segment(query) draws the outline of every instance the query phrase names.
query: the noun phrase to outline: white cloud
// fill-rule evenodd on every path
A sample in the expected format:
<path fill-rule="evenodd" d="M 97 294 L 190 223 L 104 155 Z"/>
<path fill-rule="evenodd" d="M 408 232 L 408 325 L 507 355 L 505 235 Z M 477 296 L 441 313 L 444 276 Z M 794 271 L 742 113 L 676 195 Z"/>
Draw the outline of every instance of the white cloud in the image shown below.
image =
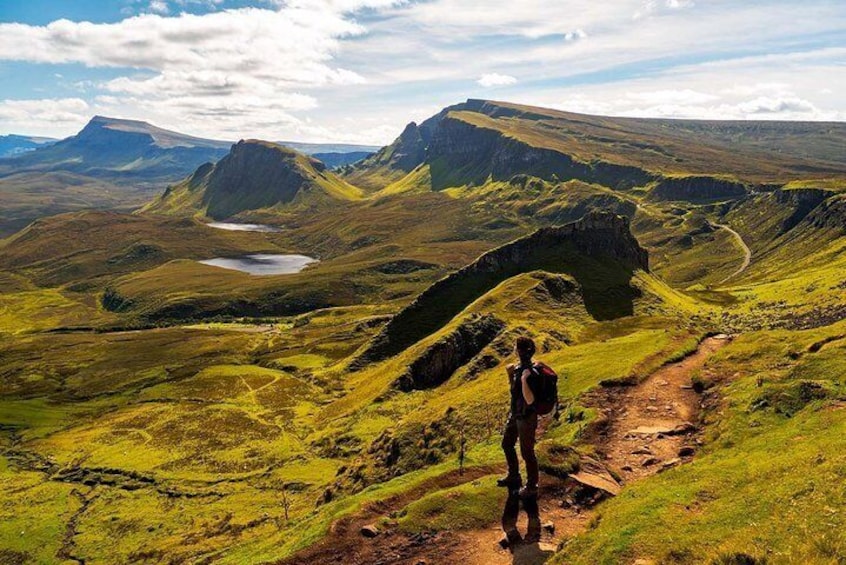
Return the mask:
<path fill-rule="evenodd" d="M 148 10 L 151 12 L 159 14 L 168 14 L 170 10 L 168 5 L 166 1 L 162 0 L 153 0 L 149 3 Z"/>
<path fill-rule="evenodd" d="M 573 41 L 587 38 L 587 33 L 581 29 L 577 29 L 571 32 L 567 32 L 564 36 L 565 41 Z"/>
<path fill-rule="evenodd" d="M 653 104 L 680 104 L 693 105 L 707 103 L 719 99 L 718 95 L 696 91 L 689 89 L 667 89 L 665 90 L 659 90 L 632 92 L 627 92 L 626 97 L 631 100 Z"/>
<path fill-rule="evenodd" d="M 662 3 L 657 0 L 646 0 L 641 8 L 635 12 L 633 19 L 637 20 L 654 14 L 659 13 L 663 10 L 676 10 L 693 7 L 696 4 L 691 0 L 664 0 Z"/>
<path fill-rule="evenodd" d="M 408 120 L 428 117 L 441 107 L 484 92 L 483 88 L 506 86 L 513 101 L 600 113 L 670 117 L 834 119 L 846 113 L 846 100 L 833 94 L 846 89 L 843 67 L 846 48 L 814 49 L 846 28 L 846 7 L 830 0 L 808 0 L 800 6 L 789 0 L 734 2 L 730 0 L 616 0 L 613 6 L 592 0 L 486 0 L 484 8 L 470 0 L 255 0 L 261 8 L 225 9 L 219 0 L 168 0 L 169 16 L 147 13 L 108 25 L 59 20 L 44 26 L 0 24 L 0 59 L 118 69 L 109 80 L 77 80 L 90 111 L 148 120 L 163 126 L 205 136 L 232 138 L 242 136 L 389 142 Z M 134 0 L 134 8 L 147 8 L 153 0 Z M 204 14 L 183 14 L 198 8 L 215 10 Z M 0 130 L 13 127 L 0 119 Z"/>
<path fill-rule="evenodd" d="M 308 91 L 365 84 L 364 75 L 333 63 L 342 39 L 361 35 L 365 29 L 346 14 L 362 7 L 389 5 L 388 0 L 291 0 L 277 9 L 249 8 L 217 11 L 200 15 L 185 13 L 170 17 L 149 13 L 106 24 L 57 20 L 45 26 L 0 23 L 0 60 L 15 60 L 36 63 L 81 63 L 90 67 L 129 68 L 125 75 L 102 82 L 79 81 L 78 88 L 110 102 L 101 111 L 155 121 L 159 117 L 166 126 L 193 127 L 212 134 L 227 134 L 243 123 L 243 129 L 272 138 L 286 128 L 292 128 L 302 121 L 291 113 L 316 109 L 319 99 Z M 148 10 L 163 13 L 169 8 L 165 1 L 151 1 Z M 179 0 L 174 5 L 183 6 L 217 0 Z M 6 120 L 4 128 L 18 127 Z"/>
<path fill-rule="evenodd" d="M 489 73 L 480 77 L 476 82 L 481 86 L 487 88 L 491 87 L 508 86 L 517 83 L 517 79 L 513 76 L 494 73 Z"/>
<path fill-rule="evenodd" d="M 9 127 L 9 131 L 29 133 L 35 135 L 52 135 L 57 126 L 76 130 L 83 126 L 90 117 L 91 106 L 84 100 L 77 98 L 48 99 L 18 100 L 0 100 L 0 123 Z"/>
<path fill-rule="evenodd" d="M 520 94 L 517 101 L 581 113 L 641 117 L 684 118 L 731 120 L 779 119 L 784 120 L 846 120 L 846 106 L 824 108 L 823 103 L 829 100 L 820 91 L 820 85 L 830 85 L 836 92 L 846 88 L 846 73 L 836 73 L 837 62 L 846 51 L 823 49 L 818 52 L 747 58 L 742 60 L 681 67 L 647 77 L 589 86 L 573 87 L 552 91 Z M 676 88 L 682 83 L 689 88 Z"/>
<path fill-rule="evenodd" d="M 789 96 L 787 97 L 760 97 L 744 102 L 738 106 L 744 114 L 750 115 L 757 114 L 785 114 L 785 113 L 814 115 L 819 114 L 819 110 L 810 102 L 795 96 Z"/>

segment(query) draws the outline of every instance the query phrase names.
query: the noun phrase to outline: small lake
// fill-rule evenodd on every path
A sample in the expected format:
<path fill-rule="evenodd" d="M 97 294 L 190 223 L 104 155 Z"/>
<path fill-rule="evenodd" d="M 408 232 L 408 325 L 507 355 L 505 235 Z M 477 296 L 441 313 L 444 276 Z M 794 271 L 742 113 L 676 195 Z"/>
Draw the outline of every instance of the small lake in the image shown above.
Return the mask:
<path fill-rule="evenodd" d="M 263 232 L 264 233 L 275 233 L 283 231 L 280 228 L 273 226 L 261 224 L 239 223 L 219 222 L 212 222 L 207 224 L 209 227 L 231 231 Z"/>
<path fill-rule="evenodd" d="M 253 275 L 270 275 L 293 274 L 301 271 L 307 266 L 318 261 L 308 256 L 293 254 L 252 254 L 239 257 L 227 258 L 217 258 L 201 261 L 202 264 L 212 266 L 244 272 Z"/>

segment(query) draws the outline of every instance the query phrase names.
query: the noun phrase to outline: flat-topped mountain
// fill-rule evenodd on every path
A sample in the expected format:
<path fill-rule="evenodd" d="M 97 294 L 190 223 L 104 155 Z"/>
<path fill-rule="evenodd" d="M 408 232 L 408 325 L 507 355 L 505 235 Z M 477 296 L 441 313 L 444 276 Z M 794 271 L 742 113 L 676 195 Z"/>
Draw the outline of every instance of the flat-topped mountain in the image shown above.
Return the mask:
<path fill-rule="evenodd" d="M 95 116 L 78 134 L 46 147 L 42 147 L 11 159 L 0 160 L 0 175 L 27 172 L 67 171 L 105 178 L 126 178 L 173 179 L 187 174 L 204 162 L 218 159 L 226 154 L 229 144 L 225 142 L 203 139 L 163 129 L 144 122 Z"/>
<path fill-rule="evenodd" d="M 201 166 L 186 180 L 167 189 L 164 194 L 145 209 L 150 212 L 186 215 L 205 215 L 217 219 L 229 218 L 245 211 L 260 210 L 293 203 L 313 203 L 327 199 L 350 200 L 360 197 L 361 192 L 331 173 L 321 161 L 274 143 L 256 140 L 243 140 L 232 146 L 228 154 L 215 164 L 207 163 Z"/>
<path fill-rule="evenodd" d="M 435 189 L 482 184 L 490 180 L 505 180 L 522 173 L 550 180 L 577 179 L 614 188 L 628 188 L 662 182 L 679 185 L 684 191 L 698 190 L 712 197 L 734 196 L 750 187 L 781 185 L 794 180 L 846 178 L 846 159 L 841 149 L 846 141 L 846 124 L 834 123 L 671 120 L 592 116 L 486 100 L 471 100 L 447 108 L 420 124 L 410 123 L 395 142 L 353 168 L 346 178 L 369 189 L 402 181 L 402 185 Z M 402 177 L 414 172 L 413 182 Z"/>

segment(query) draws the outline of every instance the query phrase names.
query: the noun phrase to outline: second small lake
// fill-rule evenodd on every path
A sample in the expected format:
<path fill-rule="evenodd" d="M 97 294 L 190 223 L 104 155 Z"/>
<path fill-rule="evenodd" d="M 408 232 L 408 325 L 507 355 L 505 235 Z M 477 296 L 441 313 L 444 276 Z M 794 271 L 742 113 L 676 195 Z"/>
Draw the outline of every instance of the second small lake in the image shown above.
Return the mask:
<path fill-rule="evenodd" d="M 244 231 L 253 232 L 274 233 L 283 231 L 280 228 L 268 225 L 261 224 L 241 223 L 219 222 L 211 222 L 206 225 L 213 228 L 231 231 Z"/>
<path fill-rule="evenodd" d="M 227 258 L 216 258 L 199 262 L 205 265 L 240 271 L 254 275 L 270 275 L 293 274 L 301 271 L 307 266 L 318 261 L 308 256 L 293 254 L 252 254 L 239 257 Z"/>

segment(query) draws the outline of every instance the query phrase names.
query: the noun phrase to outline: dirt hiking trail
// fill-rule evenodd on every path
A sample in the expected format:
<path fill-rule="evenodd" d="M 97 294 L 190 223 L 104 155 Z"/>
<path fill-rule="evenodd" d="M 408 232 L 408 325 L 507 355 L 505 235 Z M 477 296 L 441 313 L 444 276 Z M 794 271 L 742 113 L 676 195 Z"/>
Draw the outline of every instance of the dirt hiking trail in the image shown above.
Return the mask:
<path fill-rule="evenodd" d="M 379 530 L 372 538 L 362 535 L 362 529 L 401 509 L 425 492 L 475 480 L 491 473 L 504 472 L 504 468 L 470 469 L 461 477 L 457 472 L 448 474 L 410 492 L 370 506 L 360 513 L 339 520 L 321 542 L 280 563 L 286 564 L 403 565 L 534 565 L 546 563 L 561 542 L 584 531 L 592 515 L 592 506 L 607 497 L 616 494 L 628 484 L 692 460 L 699 442 L 697 425 L 702 398 L 694 389 L 691 378 L 715 352 L 729 342 L 728 336 L 721 335 L 704 339 L 695 352 L 681 360 L 664 366 L 637 385 L 599 388 L 581 397 L 580 403 L 598 409 L 600 416 L 588 429 L 582 441 L 595 447 L 598 459 L 582 458 L 579 472 L 564 480 L 542 474 L 538 504 L 543 532 L 539 543 L 521 543 L 508 550 L 498 545 L 503 536 L 499 520 L 480 530 L 410 535 L 388 529 Z M 527 513 L 521 509 L 518 524 L 520 532 L 526 535 Z M 507 494 L 503 488 L 503 504 Z"/>
<path fill-rule="evenodd" d="M 734 272 L 723 279 L 719 284 L 723 284 L 740 275 L 750 266 L 752 258 L 752 251 L 739 233 L 727 225 L 714 223 L 712 226 L 725 230 L 733 236 L 744 253 L 744 258 L 740 267 Z"/>

